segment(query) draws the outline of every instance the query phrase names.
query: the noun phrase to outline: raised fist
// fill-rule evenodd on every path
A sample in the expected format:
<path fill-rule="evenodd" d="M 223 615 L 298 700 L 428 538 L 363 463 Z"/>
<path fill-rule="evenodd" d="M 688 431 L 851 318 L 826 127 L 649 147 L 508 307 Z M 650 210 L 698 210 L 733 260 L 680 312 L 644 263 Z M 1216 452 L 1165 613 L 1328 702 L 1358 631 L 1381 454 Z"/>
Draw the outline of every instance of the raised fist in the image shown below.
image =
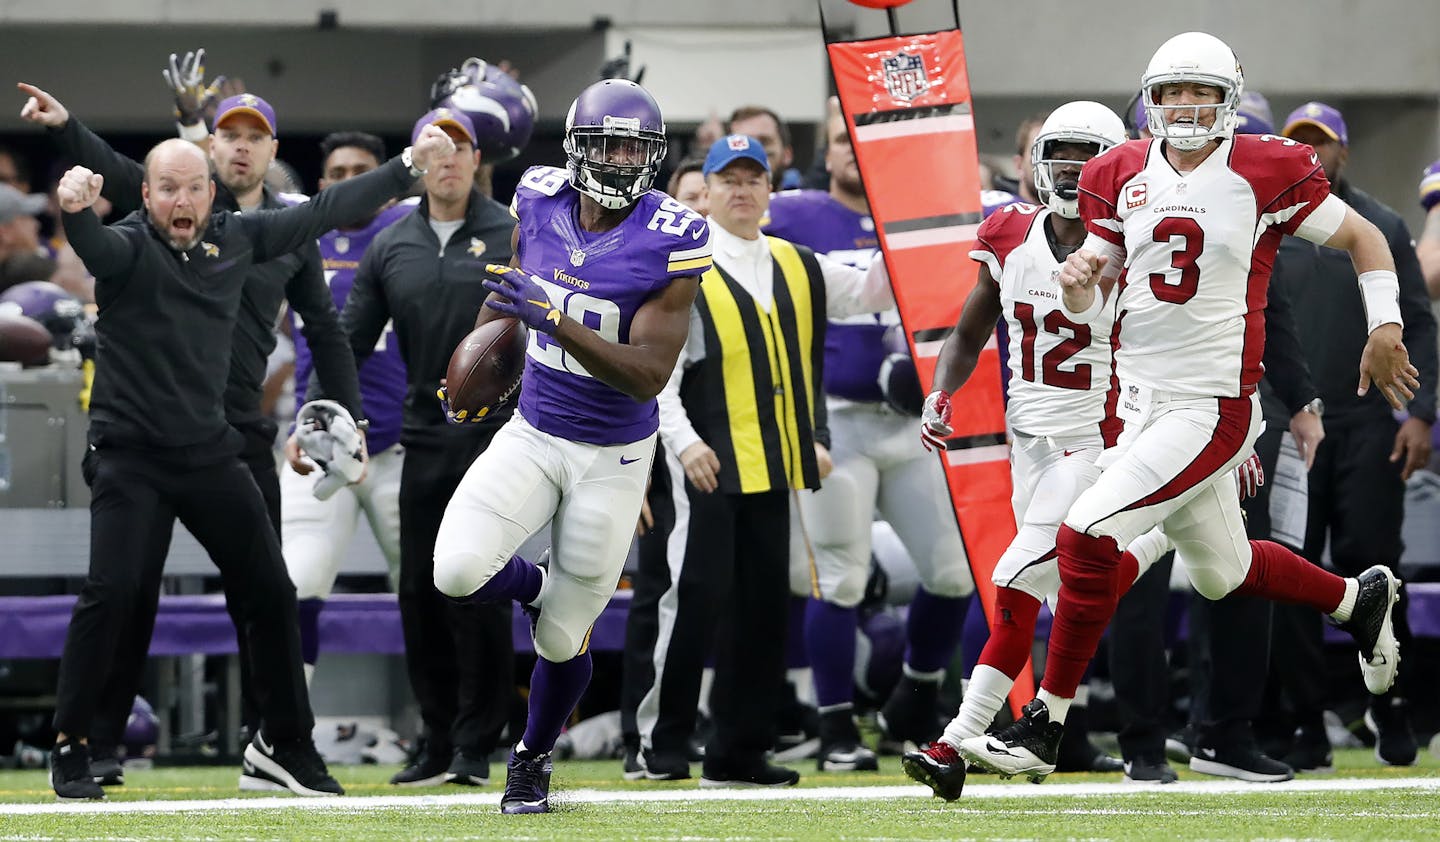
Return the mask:
<path fill-rule="evenodd" d="M 413 166 L 420 170 L 429 170 L 442 159 L 455 153 L 456 147 L 454 141 L 445 131 L 434 125 L 427 125 L 421 132 L 411 149 L 411 158 Z"/>
<path fill-rule="evenodd" d="M 63 175 L 57 185 L 56 191 L 61 211 L 68 213 L 75 213 L 90 207 L 99 199 L 104 177 L 81 166 L 74 166 Z"/>

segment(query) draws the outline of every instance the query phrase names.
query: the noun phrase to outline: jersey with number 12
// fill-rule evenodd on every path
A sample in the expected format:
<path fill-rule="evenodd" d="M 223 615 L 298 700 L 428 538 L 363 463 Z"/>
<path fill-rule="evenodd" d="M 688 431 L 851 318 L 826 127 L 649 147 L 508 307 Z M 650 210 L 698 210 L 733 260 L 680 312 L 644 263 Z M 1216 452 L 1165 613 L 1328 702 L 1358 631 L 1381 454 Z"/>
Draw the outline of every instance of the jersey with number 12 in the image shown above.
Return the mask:
<path fill-rule="evenodd" d="M 553 306 L 610 342 L 629 343 L 632 320 L 641 306 L 676 278 L 701 275 L 711 266 L 709 229 L 704 219 L 659 191 L 650 190 L 636 201 L 626 219 L 613 230 L 598 234 L 584 231 L 578 223 L 580 194 L 569 185 L 567 171 L 552 167 L 532 167 L 523 174 L 510 209 L 519 222 L 518 256 L 520 267 L 545 289 Z M 648 437 L 659 428 L 656 401 L 639 402 L 593 376 L 553 338 L 531 330 L 518 410 L 538 430 L 569 440 L 604 445 L 628 443 Z"/>
<path fill-rule="evenodd" d="M 1125 271 L 1118 285 L 1115 367 L 1119 379 L 1174 393 L 1236 398 L 1254 388 L 1263 372 L 1264 314 L 1271 269 L 1282 235 L 1295 234 L 1323 241 L 1330 232 L 1311 231 L 1303 224 L 1329 195 L 1328 183 L 1311 147 L 1270 135 L 1239 135 L 1222 142 L 1195 170 L 1181 174 L 1166 159 L 1162 141 L 1132 141 L 1113 148 L 1084 165 L 1080 182 L 1080 212 L 1089 232 L 1125 252 Z"/>
<path fill-rule="evenodd" d="M 1108 308 L 1090 324 L 1077 324 L 1069 318 L 1062 302 L 1058 275 L 1061 264 L 1052 251 L 1045 231 L 1049 209 L 1015 202 L 990 215 L 980 226 L 971 258 L 985 265 L 998 288 L 1009 341 L 1007 421 L 1013 429 L 1032 436 L 1059 435 L 1101 423 L 1105 414 L 1105 401 L 1111 374 L 1109 339 L 1113 309 Z"/>

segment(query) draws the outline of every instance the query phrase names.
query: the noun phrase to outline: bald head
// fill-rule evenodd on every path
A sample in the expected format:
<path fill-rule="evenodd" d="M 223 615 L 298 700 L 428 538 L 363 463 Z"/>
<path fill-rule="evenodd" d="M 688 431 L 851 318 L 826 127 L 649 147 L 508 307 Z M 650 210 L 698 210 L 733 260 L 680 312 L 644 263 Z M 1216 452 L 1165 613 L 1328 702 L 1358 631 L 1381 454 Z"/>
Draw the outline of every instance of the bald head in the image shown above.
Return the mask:
<path fill-rule="evenodd" d="M 197 146 L 179 139 L 171 139 L 158 144 L 146 156 L 142 196 L 152 226 L 172 247 L 184 251 L 193 247 L 201 237 L 209 221 L 215 190 L 206 156 Z"/>

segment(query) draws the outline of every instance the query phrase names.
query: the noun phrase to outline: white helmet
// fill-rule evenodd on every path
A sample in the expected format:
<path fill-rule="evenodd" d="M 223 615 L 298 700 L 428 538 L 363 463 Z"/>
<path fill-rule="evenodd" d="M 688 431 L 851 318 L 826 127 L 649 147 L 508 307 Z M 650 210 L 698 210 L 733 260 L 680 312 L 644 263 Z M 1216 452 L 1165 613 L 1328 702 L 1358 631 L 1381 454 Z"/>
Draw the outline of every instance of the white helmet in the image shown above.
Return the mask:
<path fill-rule="evenodd" d="M 1077 161 L 1052 158 L 1052 144 L 1059 142 L 1097 145 L 1095 156 L 1126 141 L 1126 131 L 1122 119 L 1108 107 L 1094 101 L 1072 101 L 1057 108 L 1047 117 L 1036 136 L 1030 152 L 1035 187 L 1041 202 L 1057 215 L 1069 219 L 1078 219 L 1078 180 L 1056 183 L 1056 167 L 1074 167 Z"/>
<path fill-rule="evenodd" d="M 352 416 L 344 406 L 329 400 L 310 401 L 302 406 L 297 416 L 296 434 L 301 450 L 323 470 L 324 474 L 316 483 L 312 492 L 317 499 L 326 500 L 342 487 L 358 481 L 364 472 L 364 458 L 361 436 Z"/>
<path fill-rule="evenodd" d="M 1237 57 L 1225 43 L 1212 35 L 1200 32 L 1186 32 L 1173 37 L 1160 46 L 1152 58 L 1140 82 L 1149 132 L 1179 150 L 1196 150 L 1213 140 L 1232 138 L 1236 126 L 1238 104 L 1243 91 L 1243 73 Z M 1222 101 L 1216 106 L 1162 105 L 1156 101 L 1159 85 L 1179 82 L 1189 82 L 1219 87 L 1223 92 Z M 1199 120 L 1200 110 L 1215 107 L 1215 120 L 1210 128 L 1202 126 Z M 1190 123 L 1172 123 L 1166 120 L 1167 110 L 1194 117 Z"/>

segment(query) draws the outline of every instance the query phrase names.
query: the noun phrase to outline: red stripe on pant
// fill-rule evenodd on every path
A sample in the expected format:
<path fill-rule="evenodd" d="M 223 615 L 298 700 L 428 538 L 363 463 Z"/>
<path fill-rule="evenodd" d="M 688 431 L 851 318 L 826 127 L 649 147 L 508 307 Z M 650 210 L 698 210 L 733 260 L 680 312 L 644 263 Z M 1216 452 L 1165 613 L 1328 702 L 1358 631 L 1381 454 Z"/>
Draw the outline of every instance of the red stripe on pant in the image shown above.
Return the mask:
<path fill-rule="evenodd" d="M 1210 440 L 1183 470 L 1163 486 L 1145 497 L 1125 507 L 1122 511 L 1131 511 L 1173 499 L 1200 484 L 1217 472 L 1240 451 L 1248 436 L 1253 410 L 1249 397 L 1236 398 L 1217 398 L 1219 412 L 1216 425 Z"/>
<path fill-rule="evenodd" d="M 1053 695 L 1063 698 L 1073 698 L 1106 626 L 1114 613 L 1120 588 L 1121 552 L 1113 537 L 1091 537 L 1062 524 L 1057 537 L 1061 583 L 1048 649 L 1047 663 L 1042 688 Z"/>

